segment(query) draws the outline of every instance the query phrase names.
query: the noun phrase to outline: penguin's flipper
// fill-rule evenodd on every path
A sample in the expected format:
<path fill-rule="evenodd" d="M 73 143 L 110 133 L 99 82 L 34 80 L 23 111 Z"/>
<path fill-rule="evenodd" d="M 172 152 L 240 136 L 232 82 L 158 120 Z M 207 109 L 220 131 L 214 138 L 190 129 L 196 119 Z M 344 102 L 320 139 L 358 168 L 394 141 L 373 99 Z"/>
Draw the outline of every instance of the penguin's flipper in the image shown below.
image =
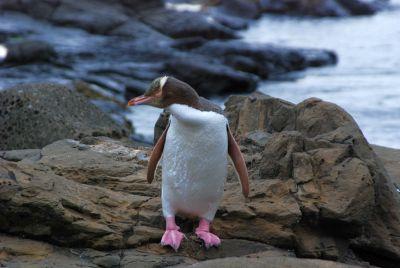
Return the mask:
<path fill-rule="evenodd" d="M 157 167 L 157 165 L 162 155 L 164 148 L 167 133 L 169 126 L 168 124 L 167 126 L 158 140 L 153 149 L 151 153 L 150 158 L 148 163 L 147 180 L 149 184 L 153 181 L 155 172 Z"/>
<path fill-rule="evenodd" d="M 249 182 L 248 173 L 244 158 L 240 150 L 239 146 L 236 142 L 229 128 L 229 126 L 227 126 L 228 140 L 228 153 L 232 160 L 234 164 L 236 170 L 239 176 L 242 188 L 242 192 L 245 197 L 247 197 L 249 193 Z"/>

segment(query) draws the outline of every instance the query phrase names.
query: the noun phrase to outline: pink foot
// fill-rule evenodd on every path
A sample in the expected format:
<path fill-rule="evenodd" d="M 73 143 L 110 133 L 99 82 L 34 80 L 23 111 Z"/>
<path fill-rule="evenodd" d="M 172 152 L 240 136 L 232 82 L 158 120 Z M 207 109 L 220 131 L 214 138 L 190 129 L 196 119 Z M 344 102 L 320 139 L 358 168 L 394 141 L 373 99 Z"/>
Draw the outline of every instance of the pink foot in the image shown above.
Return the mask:
<path fill-rule="evenodd" d="M 209 225 L 210 225 L 208 221 L 204 219 L 201 219 L 198 227 L 195 232 L 198 237 L 202 240 L 204 241 L 205 246 L 207 249 L 214 246 L 218 247 L 221 243 L 221 241 L 219 237 L 209 231 Z"/>
<path fill-rule="evenodd" d="M 173 217 L 167 217 L 166 219 L 167 225 L 166 230 L 161 240 L 161 244 L 164 246 L 171 246 L 176 252 L 180 246 L 182 240 L 184 236 L 185 235 L 178 230 L 180 229 L 175 223 L 175 218 Z"/>

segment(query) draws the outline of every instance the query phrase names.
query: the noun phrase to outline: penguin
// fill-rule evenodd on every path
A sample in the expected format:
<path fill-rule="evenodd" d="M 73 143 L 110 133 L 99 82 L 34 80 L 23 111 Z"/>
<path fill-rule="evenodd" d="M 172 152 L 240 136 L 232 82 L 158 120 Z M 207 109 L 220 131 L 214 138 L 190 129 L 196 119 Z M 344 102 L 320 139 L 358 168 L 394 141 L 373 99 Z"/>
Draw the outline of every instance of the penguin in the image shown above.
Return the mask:
<path fill-rule="evenodd" d="M 161 193 L 162 209 L 166 224 L 166 228 L 160 243 L 165 246 L 170 246 L 177 252 L 184 235 L 175 221 L 175 214 L 180 213 L 200 218 L 199 224 L 194 233 L 203 241 L 206 248 L 219 246 L 221 241 L 218 236 L 210 232 L 210 225 L 213 220 L 223 195 L 225 181 L 227 176 L 228 154 L 232 160 L 240 180 L 243 194 L 246 198 L 249 193 L 249 184 L 248 173 L 243 156 L 229 128 L 228 121 L 222 112 L 221 108 L 204 98 L 199 96 L 195 90 L 188 84 L 173 77 L 165 76 L 154 80 L 144 95 L 133 98 L 128 102 L 128 106 L 143 104 L 165 109 L 170 113 L 170 118 L 166 128 L 156 143 L 149 158 L 147 176 L 148 184 L 153 181 L 157 165 L 162 155 L 162 189 Z"/>

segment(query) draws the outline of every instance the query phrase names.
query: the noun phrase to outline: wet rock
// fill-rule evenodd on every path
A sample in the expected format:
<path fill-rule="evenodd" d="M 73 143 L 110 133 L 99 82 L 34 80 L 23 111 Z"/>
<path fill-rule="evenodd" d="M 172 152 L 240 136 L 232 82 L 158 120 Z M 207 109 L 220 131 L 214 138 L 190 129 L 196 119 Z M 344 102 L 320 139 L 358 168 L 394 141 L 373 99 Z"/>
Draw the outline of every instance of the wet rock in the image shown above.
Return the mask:
<path fill-rule="evenodd" d="M 8 89 L 0 92 L 1 105 L 0 112 L 2 116 L 0 120 L 2 126 L 0 148 L 3 150 L 33 148 L 40 148 L 56 140 L 64 138 L 79 138 L 92 135 L 97 136 L 102 135 L 106 135 L 114 137 L 126 137 L 129 133 L 128 128 L 119 125 L 93 105 L 88 102 L 83 96 L 63 86 L 54 84 L 25 84 Z"/>
<path fill-rule="evenodd" d="M 222 13 L 217 10 L 212 9 L 208 9 L 207 11 L 212 17 L 215 20 L 226 27 L 227 27 L 233 30 L 242 30 L 246 29 L 249 25 L 249 20 L 247 19 L 238 17 L 233 15 L 229 15 L 224 13 Z"/>
<path fill-rule="evenodd" d="M 238 70 L 250 73 L 254 73 L 263 78 L 268 78 L 273 75 L 285 73 L 296 70 L 300 70 L 311 66 L 315 66 L 335 64 L 337 60 L 335 53 L 331 51 L 314 49 L 309 50 L 305 49 L 295 49 L 282 47 L 266 44 L 252 44 L 241 41 L 232 40 L 234 41 L 211 41 L 194 50 L 198 53 L 206 55 L 211 55 L 220 58 L 226 64 Z"/>
<path fill-rule="evenodd" d="M 28 13 L 35 17 L 37 17 L 45 19 L 49 19 L 57 6 L 60 3 L 56 1 L 43 1 L 27 0 L 23 2 L 19 2 L 11 0 L 5 0 L 0 2 L 0 9 L 6 10 L 19 11 L 26 13 Z"/>
<path fill-rule="evenodd" d="M 22 41 L 9 43 L 5 44 L 8 51 L 5 61 L 13 63 L 28 63 L 38 61 L 50 61 L 56 57 L 56 53 L 52 46 L 50 46 L 47 42 L 34 40 L 25 40 L 27 41 Z"/>
<path fill-rule="evenodd" d="M 312 1 L 307 1 L 287 0 L 283 1 L 271 0 L 260 0 L 260 7 L 263 12 L 277 13 L 281 14 L 298 15 L 303 15 L 323 17 L 327 16 L 338 17 L 352 15 L 371 15 L 382 9 L 387 3 L 387 1 L 376 0 L 372 1 L 364 0 L 334 0 Z"/>
<path fill-rule="evenodd" d="M 204 38 L 200 37 L 189 37 L 187 38 L 182 38 L 176 39 L 173 45 L 174 48 L 181 49 L 191 49 L 196 48 L 202 45 L 208 41 Z"/>
<path fill-rule="evenodd" d="M 65 26 L 72 26 L 84 29 L 89 32 L 100 34 L 105 34 L 109 32 L 124 23 L 128 18 L 122 11 L 115 8 L 110 8 L 110 5 L 105 5 L 100 2 L 92 1 L 78 1 L 62 0 L 60 3 L 52 13 L 50 20 L 54 23 Z"/>
<path fill-rule="evenodd" d="M 166 65 L 167 72 L 171 74 L 179 80 L 186 81 L 202 95 L 206 96 L 232 92 L 250 92 L 255 90 L 258 81 L 257 77 L 251 74 L 238 71 L 210 59 L 200 59 L 197 57 L 193 57 L 189 58 L 177 58 L 169 60 Z"/>
<path fill-rule="evenodd" d="M 208 39 L 226 39 L 237 38 L 237 36 L 232 29 L 224 26 L 210 17 L 208 17 L 202 13 L 185 11 L 180 12 L 175 10 L 161 9 L 154 9 L 141 13 L 140 20 L 156 29 L 166 35 L 176 38 L 190 37 L 199 36 Z"/>
<path fill-rule="evenodd" d="M 163 40 L 168 40 L 168 37 L 153 29 L 149 26 L 145 24 L 134 18 L 130 18 L 129 20 L 113 28 L 109 31 L 107 32 L 109 35 L 113 35 L 125 37 L 129 37 L 135 39 L 147 39 L 156 40 L 154 39 Z"/>
<path fill-rule="evenodd" d="M 218 12 L 241 18 L 254 19 L 260 16 L 261 12 L 256 1 L 240 0 L 219 0 L 221 1 L 216 1 L 217 3 L 215 7 L 214 8 Z"/>
<path fill-rule="evenodd" d="M 260 0 L 260 7 L 263 12 L 272 13 L 284 14 L 299 15 L 306 15 L 323 17 L 327 16 L 331 16 L 335 17 L 339 16 L 345 16 L 349 15 L 349 11 L 348 11 L 341 5 L 334 0 L 314 1 L 307 1 L 287 0 L 283 1 L 271 0 Z"/>
<path fill-rule="evenodd" d="M 248 21 L 235 15 L 216 11 L 211 8 L 203 12 L 182 12 L 164 8 L 164 4 L 157 1 L 133 1 L 107 1 L 85 0 L 80 1 L 64 0 L 55 2 L 51 1 L 25 1 L 17 3 L 8 0 L 1 3 L 4 13 L 2 20 L 11 23 L 13 31 L 5 30 L 6 34 L 0 38 L 8 42 L 16 37 L 46 41 L 57 52 L 57 59 L 47 57 L 47 52 L 35 53 L 35 61 L 39 57 L 45 57 L 45 61 L 1 69 L 0 74 L 4 78 L 3 87 L 22 82 L 36 82 L 49 80 L 64 83 L 76 80 L 80 80 L 103 90 L 104 95 L 128 99 L 135 95 L 142 93 L 150 81 L 162 74 L 173 75 L 193 85 L 201 95 L 215 95 L 233 92 L 249 92 L 254 90 L 260 78 L 270 78 L 274 75 L 281 75 L 311 66 L 317 66 L 335 63 L 335 56 L 329 51 L 281 48 L 268 45 L 260 47 L 233 40 L 229 42 L 218 41 L 207 42 L 211 39 L 229 39 L 236 38 L 235 29 L 244 29 Z M 255 6 L 245 1 L 237 1 L 245 5 Z M 124 121 L 119 116 L 118 121 Z"/>
<path fill-rule="evenodd" d="M 351 1 L 343 0 L 336 0 L 337 2 L 350 12 L 350 14 L 355 15 L 369 15 L 373 14 L 382 9 L 382 8 L 386 3 L 387 5 L 387 1 L 377 0 L 367 1 L 369 0 L 349 0 Z"/>

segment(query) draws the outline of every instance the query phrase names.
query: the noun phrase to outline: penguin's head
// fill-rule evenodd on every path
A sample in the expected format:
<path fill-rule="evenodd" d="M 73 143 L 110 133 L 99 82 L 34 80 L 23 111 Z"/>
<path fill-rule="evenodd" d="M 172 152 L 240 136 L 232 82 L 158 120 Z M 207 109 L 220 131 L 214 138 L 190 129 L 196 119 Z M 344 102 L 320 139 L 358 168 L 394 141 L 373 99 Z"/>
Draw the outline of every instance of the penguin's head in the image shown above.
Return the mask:
<path fill-rule="evenodd" d="M 199 100 L 199 96 L 195 90 L 188 84 L 173 77 L 164 76 L 154 79 L 149 87 L 143 95 L 136 97 L 132 99 L 128 102 L 128 106 L 132 106 L 142 104 L 153 106 L 159 108 L 165 108 L 173 104 L 184 104 L 195 108 L 197 105 Z"/>

